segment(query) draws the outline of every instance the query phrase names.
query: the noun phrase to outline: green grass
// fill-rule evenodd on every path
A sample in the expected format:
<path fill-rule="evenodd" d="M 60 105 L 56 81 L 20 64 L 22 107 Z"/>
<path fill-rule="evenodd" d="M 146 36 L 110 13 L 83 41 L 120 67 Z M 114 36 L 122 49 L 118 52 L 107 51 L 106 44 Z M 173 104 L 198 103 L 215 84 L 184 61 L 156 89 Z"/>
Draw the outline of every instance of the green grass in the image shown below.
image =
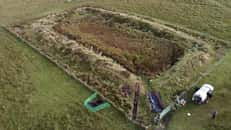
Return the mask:
<path fill-rule="evenodd" d="M 0 86 L 0 110 L 1 114 L 0 119 L 0 129 L 8 130 L 19 129 L 60 129 L 100 129 L 98 130 L 107 129 L 139 129 L 129 121 L 119 112 L 112 107 L 106 110 L 100 112 L 94 113 L 89 112 L 84 108 L 83 103 L 84 100 L 93 93 L 87 89 L 82 85 L 66 75 L 66 74 L 46 59 L 35 52 L 23 43 L 19 41 L 0 28 Z"/>
<path fill-rule="evenodd" d="M 94 125 L 98 128 L 102 129 L 106 129 L 122 127 L 125 129 L 134 128 L 127 121 L 123 122 L 124 118 L 121 117 L 119 113 L 112 111 L 112 108 L 102 112 L 96 115 L 89 113 L 81 107 L 76 107 L 83 100 L 76 93 L 81 91 L 83 95 L 89 95 L 91 93 L 81 87 L 81 85 L 70 79 L 62 72 L 40 56 L 36 54 L 20 42 L 10 36 L 5 32 L 0 30 L 0 110 L 1 114 L 0 119 L 0 129 L 24 129 L 32 127 L 35 129 L 41 129 L 61 126 L 75 128 L 73 127 L 85 128 L 85 125 Z M 205 34 L 212 35 L 225 40 L 231 40 L 231 12 L 229 9 L 231 6 L 231 0 L 215 0 L 228 7 L 226 8 L 216 4 L 210 0 L 126 0 L 91 0 L 82 2 L 75 0 L 71 3 L 65 3 L 60 0 L 27 0 L 23 1 L 15 0 L 0 0 L 0 24 L 6 25 L 21 22 L 51 13 L 86 3 L 112 9 L 132 12 L 160 19 L 181 26 L 199 31 Z M 214 72 L 200 82 L 200 84 L 207 82 L 215 85 L 215 96 L 210 100 L 209 104 L 199 106 L 191 104 L 174 113 L 172 121 L 169 126 L 169 130 L 228 130 L 231 128 L 230 123 L 231 112 L 230 93 L 230 88 L 231 70 L 229 67 L 231 63 L 231 53 L 228 53 L 222 63 L 216 67 Z M 210 112 L 215 109 L 219 110 L 219 114 L 216 120 L 210 120 Z M 186 117 L 186 112 L 192 112 L 192 117 Z M 80 116 L 83 121 L 78 121 Z M 102 117 L 107 115 L 107 119 Z M 119 117 L 117 120 L 113 116 Z"/>
<path fill-rule="evenodd" d="M 0 119 L 0 130 L 31 129 L 50 129 L 98 129 L 102 130 L 107 129 L 140 129 L 125 118 L 122 114 L 112 107 L 97 113 L 89 113 L 83 106 L 83 100 L 93 93 L 82 85 L 69 77 L 62 71 L 43 57 L 38 54 L 24 44 L 13 37 L 0 28 L 0 87 L 0 110 L 1 114 Z M 30 0 L 23 1 L 5 0 L 0 2 L 0 24 L 6 25 L 13 24 L 27 20 L 43 16 L 49 13 L 62 11 L 62 10 L 80 5 L 80 0 L 74 0 L 70 3 L 65 3 L 64 1 L 56 0 L 38 0 L 28 1 Z"/>
<path fill-rule="evenodd" d="M 22 1 L 8 0 L 0 1 L 0 14 L 1 18 L 0 21 L 1 24 L 11 24 L 15 23 L 22 22 L 25 20 L 31 19 L 43 16 L 53 12 L 61 11 L 68 8 L 74 7 L 80 5 L 80 2 L 84 0 L 73 0 L 73 2 L 69 3 L 65 2 L 65 0 L 26 0 Z"/>
<path fill-rule="evenodd" d="M 4 24 L 15 23 L 34 18 L 42 16 L 52 12 L 61 11 L 68 8 L 84 5 L 94 5 L 110 9 L 123 10 L 121 11 L 132 12 L 160 19 L 181 26 L 199 31 L 203 33 L 208 34 L 227 40 L 231 40 L 231 11 L 230 7 L 231 5 L 231 1 L 227 0 L 196 0 L 198 1 L 190 0 L 134 0 L 73 0 L 73 2 L 68 3 L 61 0 L 33 0 L 33 2 L 29 0 L 21 1 L 9 0 L 0 1 L 0 17 L 1 15 L 0 23 Z M 219 5 L 213 2 L 214 1 L 218 1 Z M 226 6 L 227 8 L 220 6 L 220 4 Z"/>
<path fill-rule="evenodd" d="M 231 71 L 230 67 L 231 61 L 231 53 L 230 51 L 216 68 L 211 68 L 215 70 L 199 82 L 199 85 L 206 83 L 212 84 L 215 88 L 215 92 L 213 97 L 209 102 L 208 104 L 200 105 L 195 105 L 191 103 L 187 106 L 186 107 L 181 109 L 175 113 L 173 115 L 172 121 L 169 126 L 169 130 L 186 130 L 184 129 L 191 130 L 230 130 L 231 126 L 229 122 L 231 119 L 231 99 L 230 101 L 231 95 L 230 93 L 231 89 L 231 81 L 230 83 L 231 75 Z M 219 113 L 216 119 L 214 120 L 211 119 L 211 114 L 214 110 L 218 110 Z M 187 112 L 193 113 L 191 117 L 187 117 Z"/>
<path fill-rule="evenodd" d="M 209 1 L 199 0 L 195 1 L 191 0 L 142 0 L 144 1 L 136 0 L 122 0 L 118 1 L 110 0 L 97 0 L 97 4 L 96 2 L 95 5 L 109 9 L 119 10 L 127 12 L 132 12 L 143 15 L 152 17 L 169 22 L 170 23 L 198 31 L 203 34 L 207 35 L 211 35 L 217 37 L 221 39 L 231 41 L 231 8 L 230 10 L 231 1 L 225 0 L 208 0 Z M 210 83 L 215 86 L 215 96 L 210 100 L 209 104 L 199 106 L 197 105 L 190 104 L 185 108 L 181 109 L 175 113 L 173 113 L 173 117 L 170 124 L 168 128 L 170 130 L 227 130 L 231 129 L 230 123 L 229 123 L 231 116 L 230 114 L 231 112 L 230 108 L 231 104 L 229 100 L 231 96 L 230 92 L 231 78 L 230 68 L 231 60 L 231 53 L 228 53 L 219 66 L 216 66 L 214 71 L 207 77 L 200 81 L 200 85 L 204 83 Z M 220 112 L 216 120 L 211 120 L 210 117 L 211 117 L 210 113 L 216 109 Z M 189 117 L 186 116 L 187 112 L 191 112 L 193 116 Z M 214 1 L 218 1 L 218 4 L 214 2 Z"/>
<path fill-rule="evenodd" d="M 206 0 L 195 0 L 197 1 L 191 0 L 141 0 L 143 1 L 137 0 L 95 0 L 94 5 L 110 9 L 120 10 L 128 12 L 133 12 L 139 14 L 156 18 L 178 25 L 182 26 L 187 28 L 196 30 L 206 34 L 212 35 L 223 39 L 230 40 L 231 36 L 231 10 L 224 9 L 223 7 L 218 5 L 210 0 L 204 1 Z M 231 1 L 226 0 L 225 4 L 230 5 Z M 221 0 L 219 1 L 225 1 Z"/>

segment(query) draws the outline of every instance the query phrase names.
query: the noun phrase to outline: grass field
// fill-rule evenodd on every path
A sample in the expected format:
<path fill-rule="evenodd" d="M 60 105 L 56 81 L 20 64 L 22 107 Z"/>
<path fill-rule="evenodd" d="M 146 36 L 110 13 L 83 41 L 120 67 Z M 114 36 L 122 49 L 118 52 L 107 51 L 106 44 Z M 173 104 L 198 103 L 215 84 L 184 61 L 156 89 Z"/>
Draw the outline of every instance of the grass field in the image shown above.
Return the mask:
<path fill-rule="evenodd" d="M 83 5 L 93 5 L 102 7 L 110 9 L 120 10 L 128 12 L 132 12 L 160 19 L 171 23 L 191 29 L 197 30 L 206 35 L 211 35 L 227 40 L 231 40 L 231 25 L 231 6 L 230 8 L 231 2 L 227 0 L 207 0 L 209 1 L 199 0 L 196 1 L 192 0 L 142 0 L 144 1 L 136 0 L 84 0 L 72 0 L 72 2 L 68 3 L 63 0 L 25 0 L 24 2 L 12 0 L 5 0 L 0 2 L 0 14 L 1 18 L 0 20 L 2 24 L 16 23 L 17 22 L 38 17 L 52 12 L 59 11 L 72 7 Z M 225 5 L 226 9 L 221 5 Z"/>
<path fill-rule="evenodd" d="M 17 40 L 2 29 L 0 29 L 1 46 L 0 47 L 0 86 L 1 84 L 0 93 L 1 93 L 0 100 L 0 109 L 1 113 L 0 122 L 0 129 L 8 130 L 23 129 L 72 129 L 132 129 L 139 129 L 126 119 L 123 115 L 113 108 L 110 108 L 101 112 L 95 113 L 88 112 L 83 106 L 83 100 L 93 93 L 87 89 L 82 85 L 72 79 L 54 65 L 27 46 L 23 43 Z"/>
<path fill-rule="evenodd" d="M 81 0 L 73 0 L 73 2 L 69 3 L 68 3 L 63 0 L 26 0 L 22 1 L 8 0 L 3 0 L 5 1 L 0 1 L 0 17 L 1 15 L 0 23 L 5 25 L 14 23 L 21 22 L 25 20 L 31 19 L 43 16 L 52 12 L 62 11 L 62 10 L 80 5 L 80 1 L 83 1 Z"/>
<path fill-rule="evenodd" d="M 92 93 L 68 77 L 61 71 L 48 61 L 8 34 L 4 31 L 0 29 L 0 110 L 1 114 L 0 119 L 0 129 L 70 129 L 135 129 L 136 127 L 129 122 L 119 113 L 115 109 L 111 108 L 96 114 L 88 113 L 82 106 L 82 101 Z M 157 18 L 175 25 L 191 29 L 198 31 L 206 36 L 211 35 L 229 41 L 231 40 L 231 1 L 227 0 L 210 0 L 206 1 L 202 0 L 132 0 L 90 0 L 86 1 L 78 0 L 74 0 L 70 3 L 66 3 L 62 0 L 27 0 L 23 1 L 7 0 L 2 0 L 0 3 L 0 24 L 4 25 L 8 25 L 43 16 L 50 13 L 64 10 L 65 9 L 82 5 L 92 5 L 120 11 L 131 12 L 151 17 Z M 230 73 L 231 55 L 230 51 L 222 61 L 209 76 L 201 80 L 199 84 L 210 83 L 215 86 L 215 95 L 207 105 L 198 106 L 191 104 L 173 114 L 172 121 L 169 125 L 168 130 L 231 130 L 230 122 L 231 118 L 230 85 L 231 71 Z M 210 119 L 210 113 L 215 109 L 219 111 L 217 119 L 213 120 Z M 186 117 L 187 111 L 192 113 L 192 117 Z"/>
<path fill-rule="evenodd" d="M 0 130 L 31 129 L 82 129 L 125 129 L 123 130 L 132 129 L 140 129 L 129 121 L 119 112 L 112 107 L 96 114 L 88 112 L 83 106 L 83 100 L 93 93 L 82 85 L 69 77 L 54 65 L 24 44 L 0 28 L 0 40 L 1 38 L 0 47 L 0 83 L 1 87 L 0 92 L 1 93 L 0 100 L 1 115 L 0 120 Z M 27 19 L 31 19 L 42 16 L 52 12 L 61 11 L 67 8 L 73 7 L 80 2 L 76 0 L 73 3 L 66 3 L 61 0 L 29 0 L 23 1 L 5 0 L 0 2 L 0 24 L 7 25 L 14 23 L 21 22 Z"/>
<path fill-rule="evenodd" d="M 231 17 L 230 12 L 231 14 L 231 8 L 225 8 L 220 4 L 216 4 L 223 1 L 223 5 L 230 5 L 230 1 L 221 0 L 206 0 L 208 1 L 200 0 L 195 0 L 197 1 L 191 0 L 142 0 L 144 1 L 136 0 L 120 0 L 116 1 L 112 0 L 96 0 L 95 5 L 111 9 L 126 11 L 144 15 L 156 18 L 178 25 L 191 29 L 199 31 L 207 35 L 212 35 L 226 40 L 230 40 L 231 33 Z M 219 1 L 215 3 L 214 1 Z"/>
<path fill-rule="evenodd" d="M 47 55 L 60 64 L 65 64 L 66 68 L 73 72 L 78 79 L 80 79 L 99 92 L 118 108 L 130 116 L 132 115 L 133 93 L 133 88 L 134 84 L 138 83 L 142 84 L 142 92 L 139 99 L 140 101 L 137 121 L 147 125 L 151 124 L 153 118 L 149 113 L 149 106 L 145 94 L 147 89 L 147 85 L 137 80 L 140 72 L 144 74 L 152 74 L 162 71 L 163 75 L 158 76 L 162 78 L 153 77 L 151 91 L 158 89 L 161 93 L 163 102 L 167 103 L 171 100 L 173 93 L 189 87 L 194 78 L 197 79 L 199 75 L 199 71 L 204 73 L 204 67 L 208 65 L 213 59 L 213 51 L 207 43 L 203 43 L 200 48 L 194 48 L 194 51 L 188 51 L 196 44 L 200 44 L 200 41 L 195 39 L 198 43 L 182 37 L 166 31 L 162 31 L 157 28 L 133 19 L 128 19 L 114 15 L 112 17 L 109 13 L 98 12 L 92 8 L 82 8 L 75 11 L 75 9 L 60 14 L 54 15 L 50 15 L 46 17 L 23 24 L 17 26 L 9 27 L 12 32 L 17 34 L 22 38 L 28 41 L 27 43 L 34 46 Z M 138 74 L 136 77 L 115 63 L 109 61 L 105 63 L 106 58 L 110 58 Z M 126 84 L 130 85 L 131 93 L 128 97 L 123 95 L 120 88 Z M 101 51 L 105 57 L 97 56 L 97 50 Z M 172 66 L 174 67 L 165 75 L 164 71 L 166 71 Z M 89 21 L 94 21 L 95 26 Z M 206 47 L 209 51 L 203 51 Z M 178 61 L 181 52 L 182 56 Z M 91 52 L 92 45 L 94 49 Z M 197 67 L 197 71 L 193 70 Z M 179 78 L 182 82 L 178 82 Z M 65 39 L 63 36 L 68 36 Z M 176 70 L 181 69 L 181 71 Z"/>
<path fill-rule="evenodd" d="M 199 85 L 202 85 L 204 83 L 209 83 L 214 85 L 215 87 L 215 93 L 214 97 L 210 100 L 208 104 L 199 106 L 197 105 L 189 104 L 186 108 L 182 109 L 175 113 L 173 115 L 172 121 L 169 126 L 169 130 L 186 130 L 184 129 L 191 130 L 230 130 L 231 126 L 229 122 L 231 119 L 231 110 L 230 112 L 231 101 L 229 100 L 231 97 L 231 93 L 230 95 L 231 87 L 230 89 L 231 83 L 230 81 L 231 77 L 230 63 L 231 61 L 231 52 L 227 52 L 227 57 L 226 55 L 219 65 L 214 68 L 213 72 L 204 78 L 200 81 Z M 216 110 L 219 112 L 218 116 L 215 120 L 211 119 L 211 113 Z M 187 117 L 188 112 L 192 113 L 192 117 Z"/>

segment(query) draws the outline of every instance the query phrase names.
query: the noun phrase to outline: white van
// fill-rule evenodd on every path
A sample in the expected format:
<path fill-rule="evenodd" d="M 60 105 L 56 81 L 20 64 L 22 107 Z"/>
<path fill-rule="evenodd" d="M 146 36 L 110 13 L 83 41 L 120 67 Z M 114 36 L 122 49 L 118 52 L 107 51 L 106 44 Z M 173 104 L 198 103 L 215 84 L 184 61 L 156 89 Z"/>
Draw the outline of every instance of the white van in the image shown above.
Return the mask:
<path fill-rule="evenodd" d="M 205 84 L 193 94 L 192 101 L 198 104 L 201 104 L 207 102 L 208 98 L 212 97 L 213 91 L 214 91 L 214 87 L 211 85 L 209 84 Z"/>

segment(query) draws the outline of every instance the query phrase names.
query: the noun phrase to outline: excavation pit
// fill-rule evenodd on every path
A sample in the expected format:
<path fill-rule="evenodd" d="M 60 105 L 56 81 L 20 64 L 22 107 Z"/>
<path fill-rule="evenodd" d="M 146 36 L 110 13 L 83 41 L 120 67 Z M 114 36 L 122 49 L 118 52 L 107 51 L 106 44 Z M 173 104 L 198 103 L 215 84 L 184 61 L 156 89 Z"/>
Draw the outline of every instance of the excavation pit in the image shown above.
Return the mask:
<path fill-rule="evenodd" d="M 64 19 L 54 26 L 54 29 L 58 32 L 68 37 L 69 38 L 77 41 L 83 45 L 89 48 L 93 48 L 97 52 L 101 53 L 106 56 L 110 57 L 133 73 L 140 75 L 153 76 L 168 69 L 177 62 L 180 57 L 184 54 L 184 48 L 179 46 L 176 42 L 170 39 L 165 38 L 166 33 L 162 32 L 152 32 L 157 30 L 154 30 L 147 25 L 143 23 L 141 23 L 116 16 L 107 14 L 100 12 L 89 10 L 85 10 L 77 13 L 70 15 Z"/>
<path fill-rule="evenodd" d="M 188 50 L 197 44 L 196 42 L 171 32 L 160 27 L 149 24 L 134 18 L 130 18 L 104 10 L 99 10 L 91 8 L 77 8 L 59 13 L 53 14 L 37 19 L 9 27 L 9 30 L 15 34 L 27 44 L 46 57 L 74 78 L 79 81 L 91 90 L 95 91 L 102 97 L 123 113 L 129 118 L 133 117 L 132 111 L 134 106 L 135 85 L 139 84 L 140 88 L 140 92 L 137 116 L 136 121 L 144 126 L 149 125 L 152 121 L 151 112 L 146 98 L 147 88 L 147 81 L 142 77 L 147 77 L 152 80 L 162 76 L 164 80 L 160 80 L 162 85 L 167 86 L 172 86 L 176 87 L 179 80 L 173 79 L 178 76 L 182 76 L 182 79 L 186 77 L 188 83 L 192 72 L 188 72 L 188 68 L 196 67 L 199 68 L 204 65 L 199 62 L 204 52 L 194 50 L 189 55 Z M 129 86 L 129 95 L 123 94 L 123 86 Z M 176 69 L 183 68 L 183 71 L 175 71 L 173 65 Z M 156 89 L 157 85 L 150 86 Z M 192 64 L 192 58 L 196 61 Z M 161 72 L 161 76 L 155 76 Z M 166 73 L 171 67 L 172 69 Z"/>

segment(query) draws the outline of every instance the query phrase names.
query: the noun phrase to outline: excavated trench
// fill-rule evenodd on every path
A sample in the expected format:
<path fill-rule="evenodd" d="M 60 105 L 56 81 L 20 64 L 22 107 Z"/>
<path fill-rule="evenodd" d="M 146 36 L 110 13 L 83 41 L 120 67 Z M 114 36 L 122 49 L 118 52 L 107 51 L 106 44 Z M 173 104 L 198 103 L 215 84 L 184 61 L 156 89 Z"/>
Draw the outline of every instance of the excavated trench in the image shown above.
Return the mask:
<path fill-rule="evenodd" d="M 111 104 L 124 113 L 127 117 L 131 118 L 132 114 L 135 91 L 134 87 L 137 83 L 141 86 L 139 100 L 141 100 L 140 104 L 138 104 L 137 121 L 144 126 L 149 125 L 152 120 L 152 114 L 149 109 L 149 105 L 145 94 L 147 92 L 144 81 L 142 80 L 141 76 L 152 77 L 169 69 L 183 56 L 187 47 L 190 47 L 191 42 L 160 29 L 153 28 L 149 24 L 112 14 L 94 10 L 82 9 L 74 9 L 58 14 L 52 14 L 45 17 L 16 26 L 10 27 L 10 30 L 20 38 L 25 40 L 27 44 L 31 46 L 54 62 L 72 76 L 91 89 L 98 92 L 103 97 L 108 100 Z M 131 93 L 128 97 L 122 92 L 123 86 L 127 86 L 131 89 Z"/>
<path fill-rule="evenodd" d="M 84 12 L 79 16 L 71 15 L 54 26 L 54 29 L 58 32 L 68 37 L 69 38 L 77 41 L 86 47 L 91 48 L 92 46 L 95 51 L 100 52 L 105 56 L 110 57 L 130 71 L 138 75 L 153 76 L 168 69 L 177 62 L 180 57 L 184 54 L 184 48 L 180 47 L 176 42 L 164 38 L 164 36 L 158 36 L 154 35 L 148 30 L 144 29 L 149 27 L 144 27 L 143 30 L 139 30 L 146 25 L 141 25 L 138 23 L 130 23 L 125 19 L 119 19 L 119 18 L 95 12 Z M 164 33 L 160 35 L 165 35 Z"/>

